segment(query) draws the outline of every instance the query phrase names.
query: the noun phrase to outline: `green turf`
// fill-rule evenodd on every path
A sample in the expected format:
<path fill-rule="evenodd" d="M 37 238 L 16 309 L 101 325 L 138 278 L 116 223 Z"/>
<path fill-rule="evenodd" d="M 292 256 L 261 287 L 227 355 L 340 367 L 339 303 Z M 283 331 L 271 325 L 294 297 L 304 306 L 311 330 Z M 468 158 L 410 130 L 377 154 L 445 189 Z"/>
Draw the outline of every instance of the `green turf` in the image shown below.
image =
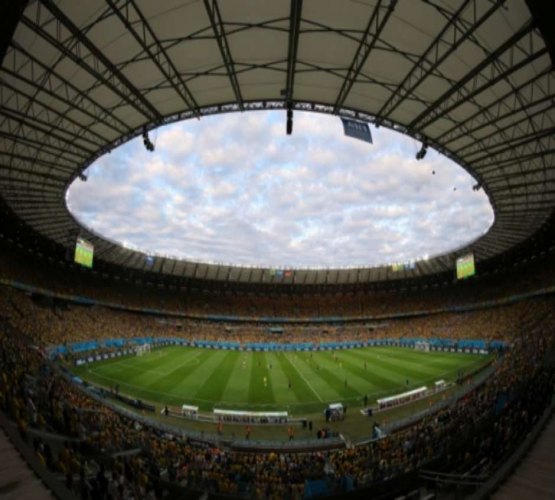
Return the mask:
<path fill-rule="evenodd" d="M 284 410 L 296 415 L 320 412 L 329 402 L 342 402 L 349 406 L 360 406 L 365 394 L 372 404 L 376 399 L 425 385 L 431 385 L 438 379 L 454 380 L 460 371 L 469 373 L 488 361 L 489 357 L 478 355 L 415 351 L 410 349 L 390 347 L 378 347 L 337 351 L 335 360 L 332 352 L 294 353 L 270 352 L 244 352 L 202 349 L 174 346 L 156 350 L 139 357 L 119 358 L 73 368 L 74 373 L 88 381 L 108 387 L 119 383 L 120 392 L 143 400 L 176 406 L 192 404 L 208 411 L 215 407 L 242 410 Z"/>

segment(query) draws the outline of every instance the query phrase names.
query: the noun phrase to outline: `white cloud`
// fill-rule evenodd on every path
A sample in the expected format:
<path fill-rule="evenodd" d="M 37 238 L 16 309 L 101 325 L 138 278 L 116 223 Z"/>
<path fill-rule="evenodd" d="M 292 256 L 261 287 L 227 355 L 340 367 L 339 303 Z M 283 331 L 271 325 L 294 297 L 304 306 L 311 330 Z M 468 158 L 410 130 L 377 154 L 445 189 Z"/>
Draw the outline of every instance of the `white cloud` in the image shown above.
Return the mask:
<path fill-rule="evenodd" d="M 150 252 L 175 255 L 192 260 L 270 266 L 316 267 L 369 266 L 414 259 L 425 254 L 436 255 L 455 249 L 480 236 L 492 221 L 492 211 L 485 193 L 472 191 L 473 179 L 459 167 L 431 150 L 423 161 L 416 161 L 414 155 L 420 146 L 411 139 L 383 128 L 373 130 L 374 146 L 344 136 L 338 117 L 296 112 L 293 136 L 285 136 L 284 113 L 254 112 L 211 117 L 167 126 L 150 134 L 157 147 L 154 153 L 146 153 L 140 137 L 104 157 L 88 169 L 88 183 L 77 182 L 71 186 L 68 199 L 71 210 L 80 221 L 109 238 Z"/>

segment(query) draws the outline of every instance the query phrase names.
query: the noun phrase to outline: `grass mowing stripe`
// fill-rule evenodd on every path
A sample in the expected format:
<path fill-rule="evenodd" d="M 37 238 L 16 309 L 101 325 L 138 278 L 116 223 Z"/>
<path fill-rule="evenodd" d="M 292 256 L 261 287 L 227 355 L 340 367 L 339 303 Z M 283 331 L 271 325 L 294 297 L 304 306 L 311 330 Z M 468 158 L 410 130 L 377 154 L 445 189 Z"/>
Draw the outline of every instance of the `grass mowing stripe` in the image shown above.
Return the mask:
<path fill-rule="evenodd" d="M 225 355 L 219 364 L 205 380 L 193 397 L 193 398 L 206 399 L 211 399 L 216 402 L 221 400 L 231 375 L 236 367 L 236 365 L 240 358 L 239 353 L 230 351 L 223 351 Z"/>
<path fill-rule="evenodd" d="M 320 402 L 324 401 L 318 392 L 313 387 L 305 376 L 297 368 L 288 354 L 284 353 L 282 356 L 278 356 L 280 365 L 285 373 L 289 373 L 293 391 L 299 400 L 300 401 L 310 402 L 311 401 L 306 399 L 307 388 Z"/>
<path fill-rule="evenodd" d="M 444 362 L 447 364 L 456 363 L 466 357 L 476 358 L 476 355 L 471 353 L 460 353 L 441 351 L 424 351 L 403 347 L 405 348 L 397 347 L 384 347 L 379 351 L 391 357 L 398 357 L 411 356 L 416 359 L 416 358 L 425 359 L 427 363 L 431 361 L 439 363 Z"/>
<path fill-rule="evenodd" d="M 363 380 L 365 388 L 363 388 L 364 392 L 367 392 L 369 388 L 372 388 L 373 390 L 380 389 L 389 383 L 389 379 L 377 376 L 363 367 L 362 368 L 358 360 L 355 364 L 355 360 L 345 360 L 341 363 L 343 363 L 344 369 L 354 376 L 358 380 Z M 380 380 L 380 384 L 376 384 L 376 379 Z M 350 383 L 354 380 L 349 379 Z M 359 384 L 353 384 L 358 386 Z"/>
<path fill-rule="evenodd" d="M 271 371 L 272 387 L 275 401 L 284 403 L 284 408 L 290 404 L 298 404 L 301 398 L 298 398 L 293 390 L 293 387 L 289 388 L 289 384 L 291 381 L 290 368 L 284 368 L 281 362 L 281 358 L 283 357 L 283 353 L 270 352 L 266 354 L 266 358 L 273 367 Z M 311 396 L 310 391 L 307 395 Z"/>
<path fill-rule="evenodd" d="M 183 350 L 177 350 L 172 349 L 163 359 L 157 358 L 152 366 L 156 369 L 148 368 L 138 361 L 148 356 L 141 358 L 123 358 L 118 364 L 102 365 L 102 374 L 113 377 L 122 376 L 128 383 L 139 386 L 142 386 L 149 382 L 152 383 L 154 378 L 155 380 L 170 374 L 173 370 L 198 356 L 198 352 L 192 351 L 188 352 L 185 358 L 183 355 Z M 169 371 L 161 369 L 167 367 L 167 361 L 173 368 Z M 129 373 L 129 370 L 133 370 L 135 374 Z M 174 363 L 177 359 L 178 364 Z"/>
<path fill-rule="evenodd" d="M 485 363 L 490 357 L 483 358 L 483 357 L 470 354 L 435 352 L 423 352 L 404 349 L 391 352 L 392 348 L 386 348 L 385 358 L 395 359 L 404 364 L 407 357 L 418 358 L 421 360 L 420 365 L 421 369 L 419 370 L 428 374 L 423 381 L 427 382 L 441 378 L 455 378 L 455 375 L 462 369 L 468 369 L 469 365 L 477 367 Z M 432 362 L 438 359 L 449 359 L 449 363 L 436 364 Z M 462 363 L 463 359 L 467 362 Z M 383 357 L 382 353 L 379 357 Z"/>
<path fill-rule="evenodd" d="M 315 366 L 295 353 L 294 355 L 295 359 L 299 359 L 313 372 L 314 376 L 322 380 L 336 393 L 342 397 L 351 398 L 359 395 L 359 393 L 349 385 L 346 378 L 338 376 L 334 371 L 336 368 L 333 359 L 329 360 L 325 358 L 320 359 L 318 364 Z"/>
<path fill-rule="evenodd" d="M 446 366 L 453 366 L 452 362 L 447 360 L 444 356 L 437 355 L 436 353 L 414 351 L 408 349 L 403 352 L 392 353 L 390 352 L 382 352 L 381 356 L 400 361 L 406 364 L 415 365 L 427 371 L 431 374 L 435 373 L 438 371 L 435 367 L 439 365 Z M 461 360 L 456 360 L 457 365 Z"/>
<path fill-rule="evenodd" d="M 80 367 L 73 367 L 72 371 L 87 380 L 104 386 L 121 385 L 121 392 L 133 397 L 164 404 L 180 405 L 184 403 L 196 404 L 203 410 L 210 410 L 214 405 L 241 410 L 287 410 L 293 413 L 320 412 L 327 402 L 343 402 L 349 405 L 360 404 L 365 393 L 370 398 L 397 394 L 421 385 L 426 385 L 441 378 L 452 381 L 460 371 L 467 372 L 485 364 L 489 359 L 471 354 L 423 352 L 399 348 L 368 348 L 336 351 L 337 361 L 330 352 L 296 353 L 271 353 L 219 351 L 171 346 L 139 357 L 133 356 L 111 359 Z M 266 377 L 266 388 L 262 381 Z M 289 390 L 288 381 L 293 384 Z M 364 371 L 365 360 L 368 367 Z"/>
<path fill-rule="evenodd" d="M 249 384 L 247 383 L 250 377 L 253 361 L 254 361 L 253 357 L 246 352 L 241 352 L 235 369 L 231 374 L 227 383 L 226 390 L 223 396 L 222 402 L 234 404 L 239 402 L 248 403 L 248 394 Z"/>
<path fill-rule="evenodd" d="M 159 369 L 167 364 L 170 360 L 175 359 L 175 350 L 170 348 L 166 350 L 155 350 L 145 354 L 141 356 L 134 355 L 129 357 L 128 360 L 138 367 L 146 369 L 154 368 Z"/>
<path fill-rule="evenodd" d="M 196 404 L 204 409 L 211 409 L 212 405 L 209 403 L 215 400 L 206 400 L 195 395 L 200 388 L 216 369 L 220 364 L 226 355 L 226 351 L 211 351 L 207 352 L 206 357 L 202 357 L 201 363 L 192 366 L 192 370 L 188 373 L 182 375 L 179 379 L 175 379 L 167 391 L 176 394 L 181 394 L 186 395 L 187 400 L 185 403 L 189 402 Z"/>
<path fill-rule="evenodd" d="M 115 378 L 114 378 L 97 373 L 88 378 L 95 383 L 106 386 L 113 385 L 112 383 L 115 382 L 123 388 L 120 392 L 130 396 L 138 397 L 139 399 L 143 399 L 155 402 L 166 402 L 172 404 L 179 404 L 181 399 L 170 394 L 158 391 L 159 390 L 150 390 L 146 388 L 127 383 Z M 163 394 L 164 398 L 160 398 Z"/>
<path fill-rule="evenodd" d="M 348 358 L 355 358 L 358 360 L 362 360 L 361 367 L 367 366 L 367 369 L 361 368 L 367 375 L 372 384 L 382 392 L 396 388 L 401 387 L 406 377 L 398 371 L 392 371 L 388 369 L 383 369 L 373 364 L 372 361 L 368 361 L 368 358 L 363 358 L 350 351 L 341 353 Z M 366 361 L 366 365 L 364 365 L 364 361 Z"/>
<path fill-rule="evenodd" d="M 165 376 L 157 379 L 147 384 L 147 387 L 160 388 L 160 390 L 164 390 L 169 387 L 175 388 L 177 380 L 181 382 L 194 372 L 195 372 L 198 367 L 206 363 L 211 358 L 214 353 L 213 351 L 203 350 L 204 351 L 199 350 L 197 356 L 188 359 Z M 200 363 L 192 363 L 193 360 L 198 360 Z"/>
<path fill-rule="evenodd" d="M 399 373 L 403 374 L 407 380 L 413 379 L 414 380 L 418 380 L 426 378 L 427 370 L 423 370 L 407 367 L 402 360 L 392 360 L 386 356 L 380 356 L 382 355 L 373 353 L 368 359 L 368 366 L 370 370 L 379 367 L 386 371 L 390 372 L 394 377 L 398 377 Z M 352 355 L 357 355 L 353 351 Z"/>
<path fill-rule="evenodd" d="M 251 372 L 249 387 L 249 402 L 258 405 L 262 404 L 275 403 L 275 401 L 272 389 L 272 384 L 270 374 L 270 367 L 263 352 L 255 352 Z M 266 382 L 264 385 L 264 379 Z"/>

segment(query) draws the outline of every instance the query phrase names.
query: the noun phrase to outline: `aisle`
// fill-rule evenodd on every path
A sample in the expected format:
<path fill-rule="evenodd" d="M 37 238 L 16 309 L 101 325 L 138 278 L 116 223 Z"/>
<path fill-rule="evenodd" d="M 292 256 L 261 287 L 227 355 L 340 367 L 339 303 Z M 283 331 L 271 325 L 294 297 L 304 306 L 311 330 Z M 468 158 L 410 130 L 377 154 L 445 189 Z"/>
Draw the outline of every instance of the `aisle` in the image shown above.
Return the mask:
<path fill-rule="evenodd" d="M 527 498 L 531 500 L 555 500 L 555 414 L 554 414 L 535 444 L 523 460 L 506 481 L 492 497 L 495 500 L 506 500 Z"/>
<path fill-rule="evenodd" d="M 34 474 L 6 436 L 5 432 L 0 427 L 0 497 L 3 499 L 31 499 L 35 500 L 50 499 L 54 498 L 49 491 Z"/>

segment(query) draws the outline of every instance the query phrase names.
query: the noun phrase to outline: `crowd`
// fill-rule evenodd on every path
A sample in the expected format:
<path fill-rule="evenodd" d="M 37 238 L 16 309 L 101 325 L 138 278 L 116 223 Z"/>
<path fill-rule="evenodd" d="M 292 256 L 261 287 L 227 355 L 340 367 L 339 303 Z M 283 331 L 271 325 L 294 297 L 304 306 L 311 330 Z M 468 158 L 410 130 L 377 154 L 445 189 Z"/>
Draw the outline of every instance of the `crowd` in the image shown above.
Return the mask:
<path fill-rule="evenodd" d="M 124 338 L 128 339 L 147 336 L 181 338 L 193 341 L 235 342 L 243 345 L 256 342 L 299 343 L 307 342 L 318 343 L 345 341 L 363 341 L 375 339 L 429 338 L 497 340 L 510 341 L 516 324 L 527 314 L 529 301 L 495 308 L 483 309 L 460 313 L 443 313 L 409 318 L 391 319 L 370 322 L 363 320 L 341 324 L 279 324 L 280 333 L 272 333 L 269 325 L 254 321 L 237 324 L 196 319 L 160 317 L 99 306 L 85 305 L 23 292 L 8 286 L 0 286 L 0 313 L 21 331 L 31 336 L 42 346 L 61 345 L 87 341 Z M 537 307 L 542 307 L 539 298 Z"/>
<path fill-rule="evenodd" d="M 554 376 L 552 364 L 546 363 L 546 355 L 554 353 L 554 298 L 530 300 L 502 308 L 461 314 L 437 315 L 416 319 L 391 322 L 377 331 L 388 337 L 394 331 L 408 337 L 423 334 L 467 337 L 473 332 L 484 338 L 500 336 L 510 341 L 512 348 L 495 359 L 495 373 L 482 384 L 451 406 L 429 415 L 414 424 L 368 444 L 354 448 L 314 453 L 249 453 L 225 450 L 200 442 L 187 442 L 138 423 L 109 409 L 66 380 L 44 355 L 43 346 L 70 340 L 154 334 L 168 335 L 168 324 L 151 317 L 107 309 L 45 303 L 0 286 L 0 355 L 0 407 L 12 418 L 46 467 L 63 475 L 66 485 L 80 498 L 161 498 L 165 489 L 182 488 L 261 498 L 302 498 L 308 480 L 325 480 L 330 492 L 372 486 L 430 464 L 451 471 L 477 471 L 488 475 L 526 434 L 553 396 Z M 31 436 L 30 428 L 40 429 L 68 437 L 68 442 L 62 446 Z M 193 323 L 179 333 L 189 335 L 199 327 L 204 337 L 226 335 L 225 326 L 218 325 L 216 333 L 208 333 L 210 325 Z M 308 338 L 318 338 L 318 327 L 312 326 L 305 332 Z M 244 333 L 251 339 L 268 333 L 254 331 Z M 340 328 L 331 332 L 340 337 L 347 334 Z M 359 325 L 360 332 L 376 333 Z M 240 330 L 233 335 L 242 338 Z"/>
<path fill-rule="evenodd" d="M 255 293 L 232 292 L 225 286 L 217 287 L 212 291 L 203 291 L 189 287 L 186 281 L 180 284 L 163 286 L 145 278 L 141 283 L 128 279 L 117 279 L 94 270 L 78 272 L 67 262 L 49 262 L 46 266 L 34 256 L 26 255 L 19 248 L 10 246 L 0 237 L 0 278 L 14 280 L 58 293 L 82 296 L 127 307 L 157 309 L 195 316 L 213 315 L 255 318 L 265 317 L 278 318 L 282 317 L 299 319 L 329 317 L 378 317 L 410 312 L 418 312 L 473 304 L 499 297 L 501 290 L 503 297 L 535 290 L 540 287 L 552 285 L 555 274 L 555 260 L 548 257 L 543 260 L 538 259 L 525 269 L 514 268 L 511 273 L 491 274 L 487 277 L 482 277 L 478 287 L 471 282 L 462 282 L 454 286 L 447 280 L 443 286 L 431 287 L 423 291 L 417 288 L 404 290 L 357 290 L 345 288 L 332 291 L 312 290 L 281 293 L 277 290 Z M 518 273 L 518 280 L 514 280 L 514 273 Z M 62 273 L 65 280 L 58 279 Z"/>

